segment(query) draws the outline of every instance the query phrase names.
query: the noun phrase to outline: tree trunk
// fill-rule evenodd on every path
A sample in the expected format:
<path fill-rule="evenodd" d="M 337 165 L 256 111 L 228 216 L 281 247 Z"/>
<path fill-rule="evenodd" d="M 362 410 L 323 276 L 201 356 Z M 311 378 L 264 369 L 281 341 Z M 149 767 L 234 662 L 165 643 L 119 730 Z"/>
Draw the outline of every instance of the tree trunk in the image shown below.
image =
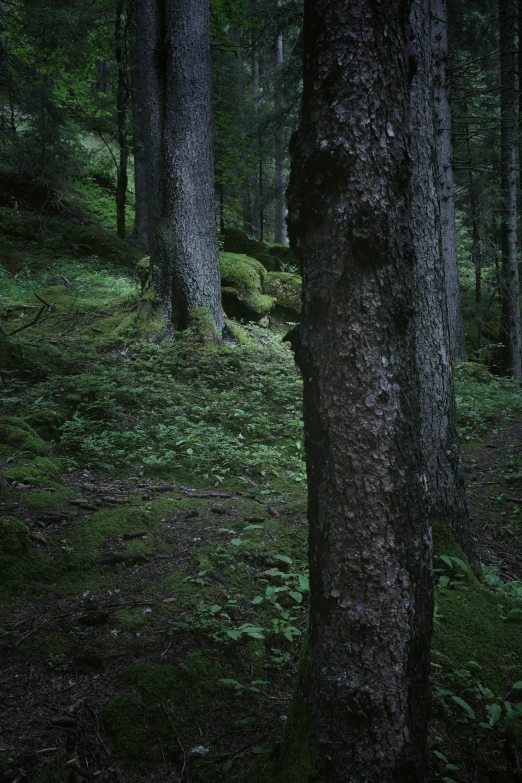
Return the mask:
<path fill-rule="evenodd" d="M 447 37 L 447 19 L 446 0 L 432 0 L 432 35 L 434 78 L 434 113 L 438 170 L 438 184 L 440 211 L 442 261 L 444 269 L 451 358 L 456 361 L 467 361 L 467 356 L 460 295 L 455 217 L 454 185 L 452 164 L 451 121 L 447 69 L 448 44 Z"/>
<path fill-rule="evenodd" d="M 117 174 L 116 199 L 117 234 L 121 239 L 125 238 L 126 232 L 126 217 L 125 213 L 128 178 L 127 168 L 128 160 L 127 125 L 127 108 L 129 91 L 128 86 L 125 52 L 125 32 L 128 24 L 122 25 L 125 6 L 125 0 L 118 0 L 116 5 L 115 28 L 115 57 L 118 75 L 117 80 L 116 103 L 117 127 L 117 136 L 119 151 L 119 156 Z"/>
<path fill-rule="evenodd" d="M 291 245 L 300 254 L 303 271 L 303 313 L 297 349 L 304 385 L 304 409 L 308 486 L 310 605 L 308 640 L 301 663 L 300 680 L 283 747 L 282 780 L 319 781 L 323 783 L 422 783 L 426 780 L 429 658 L 432 617 L 431 532 L 423 501 L 421 437 L 415 330 L 415 265 L 433 243 L 430 220 L 424 227 L 423 220 L 437 209 L 434 190 L 411 193 L 410 180 L 432 164 L 432 156 L 417 157 L 422 146 L 419 136 L 430 124 L 431 83 L 428 58 L 414 55 L 430 50 L 429 6 L 409 0 L 388 0 L 384 5 L 362 0 L 305 0 L 304 40 L 305 52 L 304 89 L 300 127 L 291 144 L 292 165 L 289 191 L 289 229 Z M 410 78 L 416 87 L 410 96 Z"/>
<path fill-rule="evenodd" d="M 209 5 L 205 0 L 141 0 L 140 28 L 144 39 L 145 77 L 142 89 L 147 101 L 146 145 L 149 206 L 152 205 L 151 282 L 155 289 L 170 332 L 185 328 L 194 309 L 205 308 L 216 331 L 221 335 L 223 324 L 218 248 L 215 214 L 212 132 Z"/>
<path fill-rule="evenodd" d="M 253 29 L 252 34 L 253 57 L 252 62 L 252 85 L 255 115 L 256 119 L 256 136 L 259 158 L 256 175 L 256 191 L 254 201 L 254 228 L 256 239 L 263 240 L 264 226 L 263 201 L 262 152 L 262 143 L 261 134 L 259 126 L 259 51 L 257 43 L 257 31 Z"/>
<path fill-rule="evenodd" d="M 139 85 L 139 72 L 134 61 L 131 71 L 132 105 L 133 138 L 134 179 L 135 201 L 135 214 L 134 229 L 137 240 L 147 249 L 149 245 L 148 228 L 148 206 L 146 178 L 146 168 L 144 130 L 144 111 L 140 102 L 142 95 Z"/>
<path fill-rule="evenodd" d="M 460 447 L 457 428 L 451 359 L 451 332 L 448 321 L 448 310 L 459 322 L 460 335 L 459 348 L 465 352 L 465 347 L 460 308 L 453 197 L 453 181 L 449 156 L 450 148 L 441 149 L 441 118 L 448 124 L 449 116 L 441 110 L 441 69 L 440 50 L 444 48 L 439 39 L 433 60 L 438 66 L 434 73 L 434 92 L 437 97 L 432 118 L 430 94 L 426 94 L 423 80 L 413 79 L 411 97 L 413 122 L 417 131 L 411 143 L 416 146 L 412 164 L 412 215 L 416 229 L 413 235 L 416 259 L 415 274 L 415 289 L 416 313 L 415 320 L 417 368 L 420 385 L 421 426 L 427 512 L 432 525 L 448 525 L 469 560 L 476 562 L 475 547 L 470 528 Z M 439 28 L 445 18 L 445 0 L 432 0 L 432 12 L 437 30 L 432 30 L 432 41 L 443 33 Z M 428 73 L 430 69 L 430 53 L 418 48 L 416 54 L 419 63 L 423 58 L 422 71 Z M 441 161 L 445 167 L 443 198 L 441 191 Z M 425 161 L 435 158 L 435 167 L 427 166 Z M 448 293 L 454 298 L 447 308 Z M 449 125 L 446 142 L 450 144 Z M 427 205 L 435 205 L 436 209 L 426 209 Z M 439 243 L 433 242 L 432 237 L 439 237 Z"/>
<path fill-rule="evenodd" d="M 499 0 L 500 47 L 501 109 L 501 179 L 502 201 L 501 243 L 502 253 L 502 298 L 501 341 L 503 345 L 502 363 L 504 370 L 519 380 L 522 376 L 521 355 L 520 300 L 517 252 L 517 215 L 516 196 L 517 178 L 516 155 L 516 134 L 517 128 L 516 113 L 515 30 L 515 0 Z"/>
<path fill-rule="evenodd" d="M 478 208 L 475 179 L 473 173 L 473 168 L 469 130 L 469 124 L 466 123 L 465 128 L 466 150 L 469 163 L 468 180 L 470 212 L 472 227 L 472 244 L 471 257 L 475 272 L 475 319 L 477 335 L 477 352 L 480 352 L 482 345 L 482 252 L 478 219 Z M 467 105 L 464 112 L 467 116 Z"/>
<path fill-rule="evenodd" d="M 275 205 L 274 242 L 285 245 L 287 241 L 286 224 L 285 179 L 285 136 L 283 120 L 283 104 L 281 78 L 280 70 L 283 64 L 283 33 L 279 31 L 276 38 L 275 53 L 275 65 L 274 102 L 276 128 L 274 136 L 274 147 L 275 169 L 274 175 L 275 189 Z M 281 7 L 281 0 L 276 0 L 277 9 Z"/>

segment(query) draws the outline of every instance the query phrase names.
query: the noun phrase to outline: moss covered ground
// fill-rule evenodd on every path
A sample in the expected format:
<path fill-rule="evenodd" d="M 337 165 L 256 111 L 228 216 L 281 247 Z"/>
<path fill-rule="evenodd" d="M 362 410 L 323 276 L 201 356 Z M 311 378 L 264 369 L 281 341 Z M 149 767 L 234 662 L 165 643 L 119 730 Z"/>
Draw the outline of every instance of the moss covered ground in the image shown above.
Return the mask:
<path fill-rule="evenodd" d="M 0 325 L 9 338 L 0 341 L 0 514 L 0 676 L 7 732 L 0 748 L 0 780 L 26 779 L 42 783 L 98 778 L 103 781 L 190 780 L 196 783 L 225 779 L 236 782 L 279 780 L 279 745 L 290 706 L 307 611 L 306 490 L 303 458 L 300 379 L 281 332 L 230 320 L 223 345 L 209 339 L 200 318 L 174 342 L 164 338 L 150 289 L 141 296 L 139 278 L 111 243 L 69 243 L 74 226 L 34 224 L 33 216 L 25 215 L 0 238 L 0 259 L 8 257 L 1 274 Z M 434 710 L 430 741 L 433 779 L 463 783 L 510 780 L 511 750 L 517 746 L 522 683 L 521 647 L 522 577 L 521 464 L 519 451 L 522 396 L 518 388 L 473 365 L 459 365 L 456 374 L 461 432 L 466 451 L 470 504 L 484 569 L 479 577 L 469 570 L 454 543 L 443 530 L 436 534 L 436 618 L 433 659 Z M 299 281 L 290 272 L 267 275 L 257 261 L 248 262 L 238 278 L 237 256 L 231 265 L 236 286 L 286 285 L 295 294 Z M 296 769 L 287 780 L 303 780 L 303 753 L 296 737 Z"/>

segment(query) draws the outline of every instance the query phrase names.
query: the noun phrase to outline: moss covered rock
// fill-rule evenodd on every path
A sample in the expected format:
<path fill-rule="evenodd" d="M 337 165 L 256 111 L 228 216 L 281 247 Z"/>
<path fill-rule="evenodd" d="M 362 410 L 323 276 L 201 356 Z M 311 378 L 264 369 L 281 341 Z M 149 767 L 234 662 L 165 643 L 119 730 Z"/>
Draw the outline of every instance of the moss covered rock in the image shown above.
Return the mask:
<path fill-rule="evenodd" d="M 276 302 L 275 311 L 275 315 L 280 314 L 282 318 L 287 317 L 298 321 L 301 311 L 301 300 L 302 282 L 300 277 L 294 274 L 282 272 L 270 272 L 265 277 L 263 285 L 263 292 L 274 298 Z"/>
<path fill-rule="evenodd" d="M 2 477 L 10 481 L 15 481 L 20 483 L 38 486 L 43 486 L 52 484 L 50 480 L 59 472 L 60 466 L 55 462 L 45 457 L 38 457 L 22 465 L 16 465 L 9 468 L 2 472 Z"/>
<path fill-rule="evenodd" d="M 0 517 L 0 555 L 11 555 L 20 556 L 27 552 L 29 544 L 29 530 L 27 526 L 17 519 L 12 517 Z"/>
<path fill-rule="evenodd" d="M 143 293 L 149 281 L 150 265 L 150 256 L 144 256 L 136 265 L 136 271 L 138 275 L 140 281 L 141 289 L 142 293 Z"/>
<path fill-rule="evenodd" d="M 274 298 L 263 293 L 263 281 L 267 271 L 260 262 L 255 259 L 245 255 L 230 253 L 221 253 L 220 258 L 223 306 L 227 316 L 252 320 L 259 320 L 270 312 L 274 304 Z"/>
<path fill-rule="evenodd" d="M 98 228 L 83 228 L 77 227 L 63 234 L 63 243 L 65 248 L 86 255 L 96 255 L 104 259 L 108 259 L 114 263 L 128 267 L 134 268 L 140 257 L 140 251 L 119 238 L 111 232 Z"/>
<path fill-rule="evenodd" d="M 224 237 L 224 250 L 226 253 L 241 254 L 246 255 L 259 261 L 268 271 L 281 270 L 284 265 L 294 266 L 298 268 L 299 262 L 292 250 L 288 246 L 278 245 L 271 245 L 265 242 L 254 239 L 244 232 L 236 229 L 226 229 Z"/>
<path fill-rule="evenodd" d="M 25 417 L 25 419 L 33 429 L 43 438 L 49 440 L 55 437 L 61 424 L 65 421 L 66 417 L 54 409 L 41 409 Z"/>
<path fill-rule="evenodd" d="M 45 443 L 28 423 L 22 419 L 17 417 L 0 417 L 0 456 L 7 456 L 17 452 L 29 451 L 35 454 L 42 455 L 46 453 L 47 448 Z"/>

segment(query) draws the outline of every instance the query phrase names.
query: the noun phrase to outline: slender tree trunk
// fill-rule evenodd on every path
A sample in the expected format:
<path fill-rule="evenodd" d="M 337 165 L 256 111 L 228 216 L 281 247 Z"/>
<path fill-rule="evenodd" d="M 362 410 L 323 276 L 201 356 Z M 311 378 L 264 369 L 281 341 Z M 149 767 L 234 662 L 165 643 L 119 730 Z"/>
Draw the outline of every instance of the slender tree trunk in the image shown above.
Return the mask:
<path fill-rule="evenodd" d="M 131 71 L 132 105 L 133 138 L 134 179 L 135 201 L 135 214 L 134 229 L 137 240 L 147 249 L 149 245 L 148 228 L 148 206 L 146 176 L 146 168 L 144 130 L 144 113 L 140 101 L 142 93 L 139 88 L 139 72 L 134 62 Z"/>
<path fill-rule="evenodd" d="M 123 15 L 125 8 L 125 0 L 118 0 L 116 6 L 115 29 L 115 56 L 118 74 L 117 79 L 116 102 L 117 126 L 117 135 L 119 151 L 116 192 L 117 233 L 120 238 L 125 238 L 126 232 L 126 217 L 125 213 L 128 178 L 127 168 L 128 160 L 127 125 L 127 109 L 129 93 L 127 75 L 125 51 L 125 33 L 127 26 L 123 19 Z"/>
<path fill-rule="evenodd" d="M 413 235 L 416 259 L 415 291 L 416 309 L 415 323 L 422 431 L 422 447 L 427 495 L 426 508 L 432 525 L 448 525 L 469 560 L 476 561 L 475 545 L 471 534 L 465 491 L 464 476 L 457 428 L 451 359 L 451 321 L 460 334 L 454 348 L 460 359 L 465 358 L 465 346 L 460 307 L 453 194 L 450 155 L 450 128 L 441 126 L 441 122 L 450 123 L 449 114 L 441 110 L 441 102 L 448 100 L 441 90 L 441 58 L 445 48 L 438 36 L 445 34 L 439 27 L 445 20 L 445 0 L 432 0 L 432 39 L 436 44 L 433 58 L 419 47 L 416 55 L 423 72 L 430 73 L 430 58 L 434 63 L 434 93 L 436 97 L 433 113 L 431 96 L 426 92 L 424 82 L 415 78 L 412 83 L 411 101 L 413 122 L 417 131 L 412 142 L 415 148 L 412 165 L 412 213 L 416 229 Z M 436 159 L 435 166 L 426 165 L 426 160 Z M 439 244 L 430 241 L 430 237 L 439 237 Z M 441 163 L 444 168 L 444 183 L 442 177 Z M 436 208 L 427 210 L 426 203 Z"/>
<path fill-rule="evenodd" d="M 214 178 L 212 139 L 209 5 L 205 0 L 140 0 L 139 28 L 143 37 L 140 48 L 144 50 L 144 77 L 141 88 L 145 97 L 146 123 L 147 176 L 151 225 L 151 282 L 156 292 L 170 332 L 187 327 L 192 310 L 203 308 L 207 311 L 217 332 L 221 334 L 223 322 L 217 235 L 215 221 Z"/>
<path fill-rule="evenodd" d="M 467 361 L 467 356 L 460 294 L 455 217 L 454 185 L 452 164 L 451 117 L 447 71 L 448 44 L 447 39 L 447 19 L 446 0 L 432 0 L 432 35 L 434 78 L 434 107 L 438 169 L 438 185 L 440 209 L 442 259 L 444 270 L 451 359 L 458 361 Z"/>
<path fill-rule="evenodd" d="M 465 129 L 466 147 L 469 164 L 468 179 L 470 211 L 472 227 L 472 246 L 471 255 L 475 273 L 475 319 L 477 335 L 477 350 L 480 351 L 482 346 L 482 252 L 480 234 L 478 220 L 478 209 L 475 178 L 474 179 L 469 130 L 469 125 L 467 123 Z M 467 106 L 464 113 L 467 115 Z"/>
<path fill-rule="evenodd" d="M 252 45 L 253 49 L 252 54 L 252 88 L 256 126 L 255 130 L 257 149 L 259 159 L 256 168 L 256 180 L 254 202 L 254 230 L 256 239 L 263 240 L 264 226 L 263 201 L 262 150 L 262 142 L 261 133 L 259 125 L 259 111 L 260 89 L 259 81 L 260 77 L 259 68 L 259 52 L 257 40 L 258 31 L 253 29 L 251 35 Z"/>
<path fill-rule="evenodd" d="M 309 632 L 287 735 L 294 739 L 283 747 L 281 780 L 329 783 L 422 783 L 426 780 L 429 656 L 432 617 L 431 532 L 423 501 L 420 415 L 415 332 L 415 268 L 419 257 L 428 253 L 425 243 L 433 244 L 432 224 L 423 220 L 437 209 L 434 187 L 422 195 L 409 191 L 413 177 L 432 164 L 432 156 L 418 157 L 423 145 L 418 137 L 430 123 L 431 83 L 429 65 L 430 34 L 429 6 L 410 0 L 392 0 L 379 4 L 366 0 L 305 0 L 304 39 L 304 92 L 300 127 L 291 144 L 292 167 L 288 194 L 290 243 L 301 256 L 303 272 L 303 314 L 296 354 L 303 374 L 305 434 L 308 480 L 310 595 Z M 409 75 L 414 74 L 415 91 L 410 95 Z"/>
<path fill-rule="evenodd" d="M 275 180 L 275 207 L 274 242 L 285 245 L 287 241 L 286 224 L 285 179 L 285 134 L 282 114 L 283 110 L 283 102 L 280 70 L 283 64 L 283 33 L 279 31 L 276 38 L 275 53 L 275 66 L 274 103 L 276 128 L 274 136 Z M 281 6 L 281 0 L 275 0 L 278 10 Z"/>
<path fill-rule="evenodd" d="M 502 300 L 501 341 L 504 347 L 503 364 L 506 371 L 518 380 L 522 377 L 521 354 L 520 299 L 517 252 L 517 213 L 516 196 L 517 190 L 516 141 L 517 124 L 516 117 L 517 94 L 516 89 L 515 54 L 515 25 L 516 17 L 514 0 L 499 0 L 501 100 L 501 173 L 502 207 L 501 241 L 502 255 Z"/>

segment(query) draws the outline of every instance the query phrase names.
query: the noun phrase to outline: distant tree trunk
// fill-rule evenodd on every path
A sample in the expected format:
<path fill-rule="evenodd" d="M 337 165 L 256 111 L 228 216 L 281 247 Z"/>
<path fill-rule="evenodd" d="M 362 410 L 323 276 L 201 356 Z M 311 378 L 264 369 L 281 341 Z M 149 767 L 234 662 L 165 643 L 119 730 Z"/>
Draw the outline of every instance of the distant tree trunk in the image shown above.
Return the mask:
<path fill-rule="evenodd" d="M 426 102 L 432 104 L 421 80 L 413 79 L 411 97 L 413 122 L 417 131 L 412 142 L 415 148 L 412 165 L 412 211 L 416 229 L 413 235 L 416 259 L 415 285 L 417 308 L 415 323 L 422 431 L 422 447 L 427 494 L 426 509 L 432 525 L 448 525 L 469 560 L 476 561 L 475 547 L 471 532 L 465 491 L 464 476 L 457 428 L 451 359 L 451 332 L 448 321 L 448 311 L 458 335 L 454 333 L 458 358 L 465 358 L 465 347 L 460 308 L 453 195 L 453 178 L 451 174 L 449 124 L 449 115 L 441 107 L 441 101 L 447 100 L 441 87 L 441 57 L 445 48 L 438 37 L 445 34 L 439 27 L 445 20 L 445 0 L 432 0 L 432 13 L 438 32 L 432 28 L 432 37 L 436 46 L 433 59 L 434 91 L 435 97 L 433 117 Z M 419 62 L 424 58 L 422 72 L 430 72 L 430 53 L 419 48 L 415 54 Z M 426 160 L 436 160 L 434 167 L 426 164 Z M 436 209 L 426 209 L 427 204 L 434 204 Z M 431 241 L 431 237 L 439 237 L 439 243 Z M 448 296 L 453 300 L 447 308 Z"/>
<path fill-rule="evenodd" d="M 275 179 L 275 207 L 274 242 L 285 245 L 287 241 L 286 226 L 285 178 L 285 135 L 282 114 L 283 104 L 281 78 L 280 70 L 283 64 L 283 33 L 279 31 L 276 38 L 275 53 L 275 65 L 276 71 L 274 89 L 274 103 L 276 127 L 274 137 Z M 277 9 L 281 7 L 281 0 L 276 0 Z"/>
<path fill-rule="evenodd" d="M 475 272 L 475 318 L 477 337 L 477 351 L 480 351 L 482 346 L 482 252 L 480 234 L 478 220 L 478 209 L 475 179 L 473 173 L 473 168 L 469 130 L 469 125 L 466 123 L 465 130 L 466 147 L 469 164 L 468 177 L 469 197 L 470 211 L 472 227 L 472 244 L 471 257 Z M 467 106 L 465 112 L 467 115 Z"/>
<path fill-rule="evenodd" d="M 438 185 L 440 209 L 442 259 L 444 270 L 451 359 L 458 361 L 467 361 L 467 356 L 461 304 L 457 250 L 453 170 L 452 165 L 451 118 L 447 72 L 447 59 L 448 53 L 446 0 L 432 0 L 432 35 L 434 74 L 434 112 L 438 166 Z"/>
<path fill-rule="evenodd" d="M 254 108 L 256 119 L 256 137 L 258 160 L 256 168 L 256 195 L 254 201 L 254 206 L 255 222 L 254 227 L 256 238 L 262 241 L 264 240 L 264 230 L 263 175 L 263 161 L 262 138 L 259 119 L 260 80 L 259 59 L 259 51 L 257 41 L 257 31 L 253 30 L 252 35 L 253 56 L 252 63 L 252 88 L 253 92 Z"/>
<path fill-rule="evenodd" d="M 134 231 L 137 239 L 147 249 L 149 245 L 148 228 L 148 205 L 146 175 L 146 168 L 144 132 L 144 112 L 140 102 L 142 94 L 139 88 L 139 72 L 134 61 L 131 71 L 133 140 L 135 207 Z"/>
<path fill-rule="evenodd" d="M 207 0 L 140 0 L 140 14 L 138 29 L 143 37 L 140 46 L 144 59 L 140 81 L 144 101 L 146 121 L 145 135 L 151 232 L 151 282 L 155 289 L 170 332 L 187 327 L 191 311 L 205 307 L 219 335 L 223 327 L 218 249 L 215 215 L 211 112 L 210 35 L 209 7 Z"/>
<path fill-rule="evenodd" d="M 515 25 L 516 17 L 514 0 L 499 0 L 500 47 L 501 111 L 501 173 L 502 207 L 501 241 L 502 255 L 502 298 L 501 341 L 503 345 L 503 365 L 505 370 L 518 380 L 522 377 L 521 354 L 520 297 L 517 252 L 517 207 L 516 202 L 517 188 L 516 143 L 517 122 L 516 117 L 516 106 L 517 102 L 515 60 Z"/>
<path fill-rule="evenodd" d="M 293 742 L 283 746 L 281 781 L 336 783 L 422 783 L 426 780 L 429 697 L 429 650 L 432 618 L 431 531 L 423 503 L 421 437 L 415 329 L 415 265 L 433 242 L 432 225 L 422 221 L 437 209 L 434 187 L 422 194 L 410 192 L 410 180 L 432 165 L 432 156 L 417 158 L 422 147 L 419 137 L 431 124 L 431 85 L 429 62 L 430 34 L 429 5 L 411 0 L 305 0 L 304 35 L 304 90 L 300 127 L 291 144 L 292 167 L 288 193 L 290 245 L 300 254 L 303 272 L 303 313 L 296 353 L 303 374 L 305 435 L 308 481 L 310 595 L 309 632 L 287 728 Z M 411 74 L 417 87 L 410 96 Z"/>
<path fill-rule="evenodd" d="M 127 119 L 128 99 L 129 93 L 125 52 L 125 37 L 128 23 L 122 18 L 126 5 L 125 0 L 118 0 L 116 6 L 115 29 L 115 57 L 117 68 L 116 110 L 117 120 L 117 136 L 119 151 L 119 156 L 117 174 L 116 199 L 117 234 L 121 239 L 125 238 L 126 232 L 126 217 L 125 213 L 128 178 L 127 168 L 128 162 Z"/>

